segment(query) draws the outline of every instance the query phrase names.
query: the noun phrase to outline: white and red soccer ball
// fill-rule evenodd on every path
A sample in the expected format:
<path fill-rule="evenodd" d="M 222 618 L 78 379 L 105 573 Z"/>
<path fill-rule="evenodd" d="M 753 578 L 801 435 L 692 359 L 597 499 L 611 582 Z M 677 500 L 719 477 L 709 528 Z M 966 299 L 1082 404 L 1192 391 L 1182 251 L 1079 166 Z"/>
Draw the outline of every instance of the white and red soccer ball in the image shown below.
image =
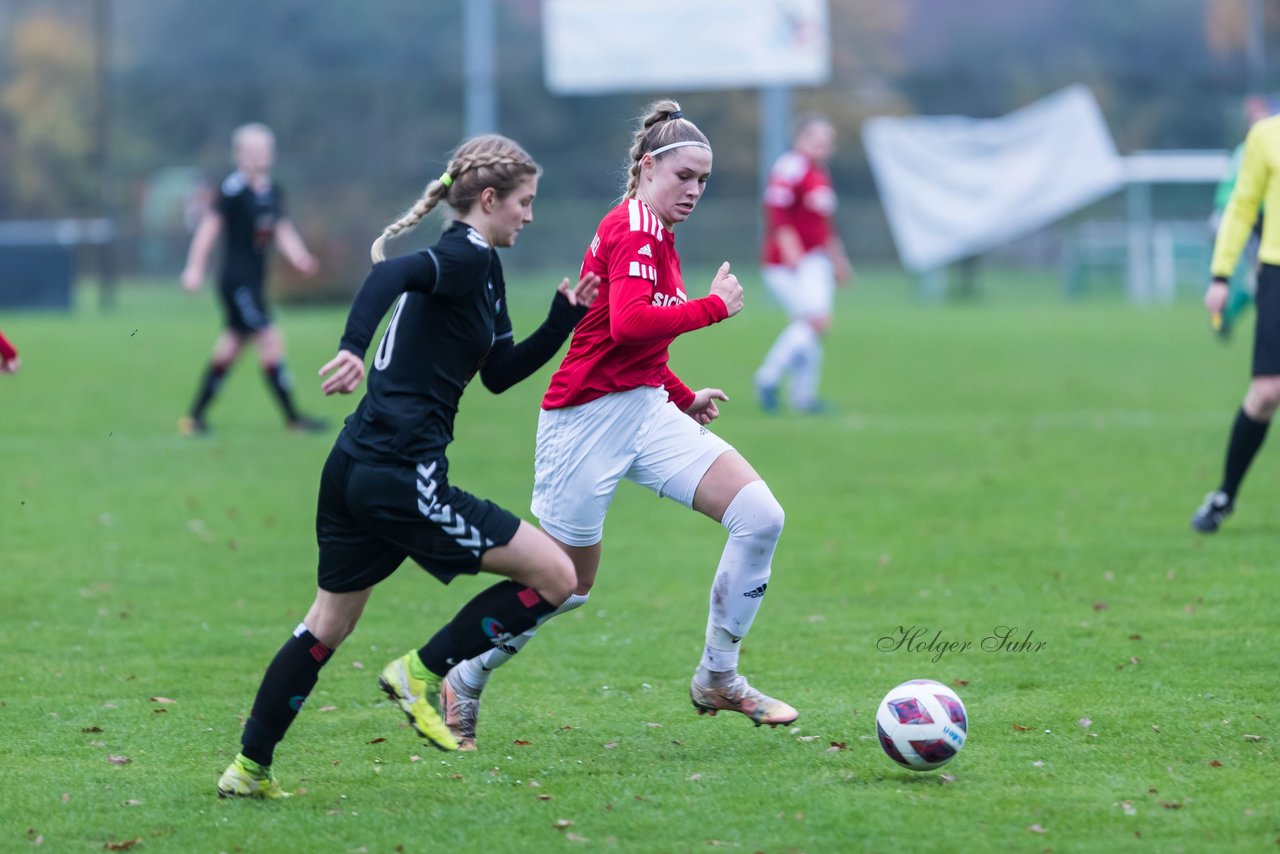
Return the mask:
<path fill-rule="evenodd" d="M 918 679 L 902 683 L 890 691 L 880 703 L 876 717 L 877 733 L 881 747 L 890 758 L 904 767 L 916 771 L 926 771 L 938 768 L 950 761 L 964 745 L 967 737 L 968 718 L 963 703 L 951 688 L 934 680 Z"/>

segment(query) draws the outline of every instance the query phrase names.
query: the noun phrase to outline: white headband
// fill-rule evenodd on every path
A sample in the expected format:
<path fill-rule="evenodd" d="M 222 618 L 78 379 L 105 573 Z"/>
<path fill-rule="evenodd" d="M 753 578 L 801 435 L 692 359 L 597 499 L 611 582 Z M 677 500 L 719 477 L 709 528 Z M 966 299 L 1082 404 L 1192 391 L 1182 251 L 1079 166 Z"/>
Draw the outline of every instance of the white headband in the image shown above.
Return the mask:
<path fill-rule="evenodd" d="M 710 151 L 712 150 L 708 144 L 700 141 L 692 140 L 671 143 L 658 148 L 649 152 L 650 155 L 655 156 L 675 148 L 686 146 L 698 146 Z"/>

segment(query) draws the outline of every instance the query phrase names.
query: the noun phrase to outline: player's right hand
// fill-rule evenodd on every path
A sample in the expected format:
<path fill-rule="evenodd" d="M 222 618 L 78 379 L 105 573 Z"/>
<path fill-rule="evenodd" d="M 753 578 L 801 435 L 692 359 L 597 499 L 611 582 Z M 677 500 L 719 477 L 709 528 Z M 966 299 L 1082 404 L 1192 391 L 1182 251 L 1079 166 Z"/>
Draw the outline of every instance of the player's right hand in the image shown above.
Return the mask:
<path fill-rule="evenodd" d="M 365 367 L 363 359 L 346 350 L 339 350 L 335 357 L 323 366 L 319 372 L 319 376 L 331 375 L 325 378 L 322 384 L 322 391 L 327 396 L 336 393 L 349 394 L 358 388 L 365 375 Z"/>
<path fill-rule="evenodd" d="M 1211 282 L 1205 294 L 1204 305 L 1211 316 L 1220 316 L 1225 307 L 1229 294 L 1228 283 L 1222 279 L 1215 278 Z"/>
<path fill-rule="evenodd" d="M 184 289 L 188 292 L 195 292 L 199 290 L 203 282 L 203 273 L 190 267 L 186 267 L 181 274 L 181 282 Z"/>
<path fill-rule="evenodd" d="M 710 294 L 720 297 L 724 302 L 728 311 L 728 316 L 732 317 L 743 309 L 743 289 L 735 275 L 730 272 L 730 263 L 726 260 L 720 267 L 714 277 L 710 287 Z"/>

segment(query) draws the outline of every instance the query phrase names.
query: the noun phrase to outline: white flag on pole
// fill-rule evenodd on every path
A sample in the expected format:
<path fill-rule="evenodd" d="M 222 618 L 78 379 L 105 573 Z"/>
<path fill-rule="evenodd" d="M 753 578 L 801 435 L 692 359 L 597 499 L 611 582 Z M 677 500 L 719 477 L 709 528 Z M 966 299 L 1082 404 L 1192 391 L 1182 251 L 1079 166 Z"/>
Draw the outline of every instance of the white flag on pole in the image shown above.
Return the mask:
<path fill-rule="evenodd" d="M 1000 118 L 981 120 L 958 116 L 874 118 L 864 124 L 864 143 L 901 261 L 907 269 L 918 274 L 993 248 L 1035 230 L 1121 188 L 1124 180 L 1123 164 L 1092 93 L 1084 85 L 1075 85 Z"/>

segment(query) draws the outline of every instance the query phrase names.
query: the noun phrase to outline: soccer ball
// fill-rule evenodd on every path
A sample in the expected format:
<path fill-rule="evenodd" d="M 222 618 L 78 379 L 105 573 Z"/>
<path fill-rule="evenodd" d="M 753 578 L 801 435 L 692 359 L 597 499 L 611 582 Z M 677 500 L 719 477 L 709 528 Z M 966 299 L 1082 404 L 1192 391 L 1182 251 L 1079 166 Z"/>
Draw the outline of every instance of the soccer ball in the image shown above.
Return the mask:
<path fill-rule="evenodd" d="M 880 703 L 876 717 L 877 732 L 882 749 L 891 759 L 911 770 L 926 771 L 938 768 L 950 761 L 965 743 L 967 736 L 967 713 L 958 695 L 946 685 L 932 680 L 918 679 L 905 682 L 892 689 Z"/>

